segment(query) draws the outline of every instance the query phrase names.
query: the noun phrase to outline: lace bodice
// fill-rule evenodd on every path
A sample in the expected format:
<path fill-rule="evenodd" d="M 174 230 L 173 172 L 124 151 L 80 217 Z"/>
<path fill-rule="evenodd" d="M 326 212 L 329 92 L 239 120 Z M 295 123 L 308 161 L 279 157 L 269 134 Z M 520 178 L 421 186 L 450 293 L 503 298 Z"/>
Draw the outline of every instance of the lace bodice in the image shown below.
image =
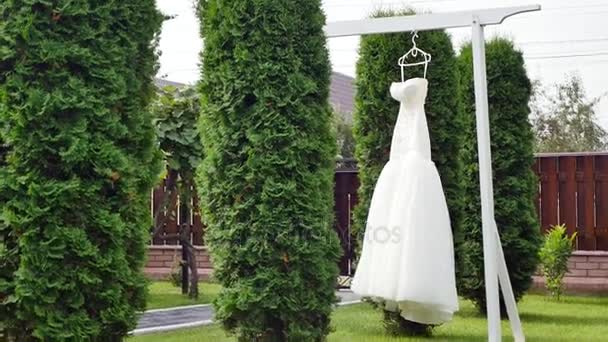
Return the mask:
<path fill-rule="evenodd" d="M 406 81 L 392 84 L 390 90 L 392 97 L 401 103 L 400 110 L 395 127 L 391 146 L 390 159 L 396 159 L 405 157 L 409 153 L 415 153 L 424 159 L 431 160 L 431 155 L 430 140 L 424 106 L 426 98 L 428 86 L 428 80 L 421 78 L 414 78 Z"/>

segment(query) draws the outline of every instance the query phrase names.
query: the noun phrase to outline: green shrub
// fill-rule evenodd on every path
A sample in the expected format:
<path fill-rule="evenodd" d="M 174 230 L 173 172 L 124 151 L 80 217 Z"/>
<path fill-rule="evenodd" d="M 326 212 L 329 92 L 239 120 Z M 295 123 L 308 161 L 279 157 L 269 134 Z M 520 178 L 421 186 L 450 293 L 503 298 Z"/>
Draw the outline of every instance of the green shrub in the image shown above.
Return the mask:
<path fill-rule="evenodd" d="M 182 286 L 182 278 L 183 274 L 182 267 L 182 261 L 180 260 L 175 260 L 173 263 L 171 270 L 170 277 L 170 283 L 176 287 L 181 288 Z"/>
<path fill-rule="evenodd" d="M 564 225 L 553 226 L 546 234 L 543 245 L 540 250 L 539 254 L 541 262 L 543 274 L 545 278 L 546 286 L 550 293 L 559 300 L 563 286 L 563 279 L 568 270 L 568 261 L 574 248 L 574 241 L 576 237 L 576 232 L 571 237 L 567 237 L 566 228 Z"/>
<path fill-rule="evenodd" d="M 152 0 L 127 0 L 118 2 L 72 1 L 2 1 L 0 7 L 0 137 L 10 147 L 0 183 L 0 193 L 11 192 L 0 204 L 0 235 L 9 237 L 9 244 L 1 256 L 0 297 L 3 301 L 0 318 L 10 337 L 19 341 L 39 340 L 52 341 L 118 341 L 135 327 L 139 311 L 145 308 L 145 279 L 142 272 L 148 238 L 150 189 L 158 177 L 159 157 L 150 115 L 145 109 L 154 93 L 152 79 L 157 69 L 154 41 L 163 19 Z M 6 250 L 15 259 L 7 264 Z"/>
<path fill-rule="evenodd" d="M 389 157 L 392 135 L 400 104 L 390 96 L 389 90 L 391 83 L 401 81 L 401 71 L 396 60 L 412 47 L 411 33 L 372 35 L 362 37 L 357 68 L 354 122 L 355 148 L 359 171 L 360 187 L 358 191 L 359 202 L 354 211 L 354 231 L 358 251 L 363 239 L 371 198 L 378 178 Z M 440 174 L 449 208 L 454 237 L 457 241 L 460 228 L 462 206 L 461 167 L 458 150 L 462 139 L 462 119 L 458 109 L 456 60 L 450 36 L 444 31 L 420 32 L 417 43 L 420 48 L 431 54 L 433 58 L 428 70 L 429 91 L 425 106 L 431 140 L 432 156 Z M 412 322 L 406 322 L 400 315 L 384 314 L 386 330 L 390 332 L 402 328 L 402 334 L 411 335 L 420 330 L 425 334 L 430 331 L 430 327 L 420 329 Z M 423 77 L 423 68 L 405 68 L 405 78 Z M 373 14 L 374 18 L 401 15 L 410 15 L 411 11 L 407 10 L 402 12 L 382 11 Z"/>
<path fill-rule="evenodd" d="M 486 43 L 489 108 L 495 207 L 495 216 L 515 297 L 518 301 L 532 284 L 532 276 L 537 270 L 539 249 L 541 241 L 534 202 L 537 191 L 537 181 L 532 169 L 534 136 L 528 118 L 530 111 L 528 105 L 531 93 L 531 83 L 527 76 L 521 52 L 516 50 L 511 42 L 505 39 L 494 39 Z M 465 203 L 462 229 L 463 241 L 459 252 L 462 263 L 458 278 L 459 293 L 466 298 L 473 300 L 483 313 L 486 308 L 485 297 L 479 179 L 475 113 L 475 98 L 471 44 L 466 44 L 461 51 L 458 64 L 461 84 L 461 102 L 464 114 L 466 138 L 462 146 L 464 171 Z"/>
<path fill-rule="evenodd" d="M 200 11 L 205 47 L 202 57 L 201 101 L 202 111 L 200 125 L 205 157 L 200 170 L 198 183 L 204 218 L 208 226 L 207 236 L 215 268 L 214 275 L 224 288 L 215 303 L 216 319 L 243 341 L 322 341 L 328 333 L 340 251 L 336 234 L 333 228 L 333 181 L 337 142 L 332 131 L 332 112 L 328 103 L 330 71 L 324 26 L 325 20 L 319 0 L 301 1 L 252 0 L 200 1 Z"/>
<path fill-rule="evenodd" d="M 383 325 L 388 334 L 394 336 L 431 337 L 433 330 L 436 326 L 432 325 L 415 322 L 404 319 L 399 312 L 383 310 Z"/>

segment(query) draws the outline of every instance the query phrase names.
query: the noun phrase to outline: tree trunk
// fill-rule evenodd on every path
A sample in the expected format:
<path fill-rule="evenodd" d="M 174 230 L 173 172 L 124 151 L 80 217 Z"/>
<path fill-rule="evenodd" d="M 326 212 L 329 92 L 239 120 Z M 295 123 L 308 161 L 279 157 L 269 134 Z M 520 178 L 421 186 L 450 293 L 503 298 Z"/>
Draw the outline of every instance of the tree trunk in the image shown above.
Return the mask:
<path fill-rule="evenodd" d="M 190 173 L 186 173 L 183 177 L 182 192 L 181 190 L 182 205 L 184 205 L 186 210 L 185 221 L 181 226 L 182 248 L 186 253 L 187 259 L 187 263 L 190 269 L 190 282 L 189 297 L 196 299 L 198 298 L 198 267 L 196 257 L 196 251 L 190 240 L 192 223 L 191 221 L 192 211 L 192 191 L 193 175 Z"/>
<path fill-rule="evenodd" d="M 197 268 L 196 251 L 193 245 L 188 241 L 182 241 L 182 248 L 185 248 L 187 251 L 188 260 L 188 265 L 190 269 L 190 280 L 189 293 L 189 297 L 193 299 L 198 299 L 199 295 L 198 286 L 199 277 Z"/>

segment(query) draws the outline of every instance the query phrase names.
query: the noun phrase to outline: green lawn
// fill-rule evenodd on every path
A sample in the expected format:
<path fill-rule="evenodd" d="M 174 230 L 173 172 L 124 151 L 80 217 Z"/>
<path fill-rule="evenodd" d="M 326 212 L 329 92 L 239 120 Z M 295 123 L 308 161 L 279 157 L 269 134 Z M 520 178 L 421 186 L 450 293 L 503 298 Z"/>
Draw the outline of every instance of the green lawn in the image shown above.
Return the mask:
<path fill-rule="evenodd" d="M 528 341 L 608 341 L 608 297 L 564 297 L 559 303 L 541 295 L 527 295 L 520 304 L 520 313 Z M 428 339 L 402 338 L 391 338 L 384 336 L 379 313 L 366 304 L 337 308 L 332 318 L 335 331 L 329 337 L 329 341 L 343 342 L 358 341 L 423 341 Z M 436 329 L 433 341 L 486 341 L 486 320 L 478 314 L 469 302 L 461 301 L 461 309 L 453 321 Z M 227 338 L 218 325 L 162 334 L 138 336 L 128 340 L 133 342 L 144 341 L 162 341 L 166 342 L 177 341 L 235 341 L 235 339 Z M 506 320 L 503 324 L 503 335 L 506 341 L 511 341 L 509 324 Z"/>
<path fill-rule="evenodd" d="M 192 300 L 181 294 L 181 289 L 168 282 L 152 282 L 149 287 L 149 292 L 147 308 L 148 310 L 153 309 L 166 308 L 170 307 L 191 305 L 198 304 L 206 304 L 211 302 L 218 294 L 221 288 L 219 284 L 205 283 L 199 283 L 199 291 L 200 295 L 198 300 Z"/>

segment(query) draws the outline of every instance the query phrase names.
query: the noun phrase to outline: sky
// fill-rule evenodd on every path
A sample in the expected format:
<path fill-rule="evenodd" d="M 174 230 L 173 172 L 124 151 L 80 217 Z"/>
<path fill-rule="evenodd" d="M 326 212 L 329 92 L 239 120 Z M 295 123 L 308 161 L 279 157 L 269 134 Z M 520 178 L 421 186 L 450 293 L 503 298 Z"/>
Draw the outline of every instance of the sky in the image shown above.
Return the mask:
<path fill-rule="evenodd" d="M 408 5 L 421 11 L 446 12 L 536 4 L 541 4 L 542 11 L 522 14 L 506 19 L 502 25 L 491 26 L 486 29 L 486 37 L 499 36 L 512 38 L 519 49 L 523 51 L 529 76 L 534 80 L 539 80 L 547 85 L 562 81 L 568 73 L 580 74 L 589 97 L 608 95 L 608 0 L 433 0 L 416 0 L 408 1 L 386 0 L 324 0 L 322 4 L 329 22 L 364 19 L 374 10 L 380 8 L 390 8 L 399 9 Z M 200 52 L 203 43 L 199 36 L 199 24 L 195 16 L 193 0 L 157 0 L 157 5 L 162 12 L 176 17 L 164 23 L 160 43 L 161 52 L 159 77 L 182 83 L 195 83 L 199 77 L 198 65 Z M 354 77 L 359 37 L 329 39 L 329 44 L 331 59 L 334 70 Z M 470 28 L 447 30 L 451 34 L 456 50 L 464 42 L 470 39 Z M 608 129 L 608 96 L 605 96 L 596 111 L 601 124 Z"/>

